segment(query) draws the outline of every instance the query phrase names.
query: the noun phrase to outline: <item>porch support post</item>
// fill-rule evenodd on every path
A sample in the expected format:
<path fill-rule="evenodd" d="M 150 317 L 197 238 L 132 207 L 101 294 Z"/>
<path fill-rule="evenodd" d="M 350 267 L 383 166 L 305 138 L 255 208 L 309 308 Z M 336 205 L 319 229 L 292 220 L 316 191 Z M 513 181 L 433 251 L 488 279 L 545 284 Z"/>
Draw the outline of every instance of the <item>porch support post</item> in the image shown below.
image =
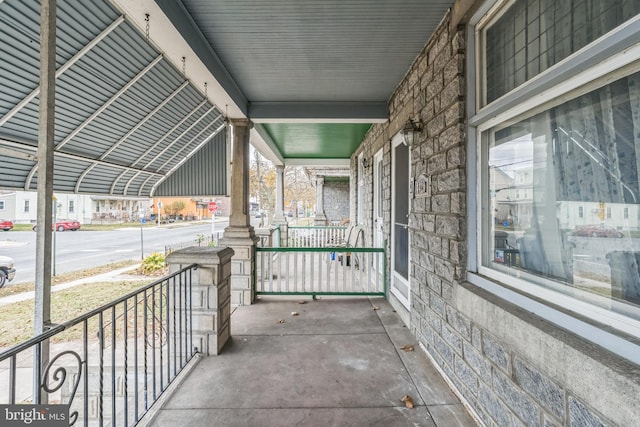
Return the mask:
<path fill-rule="evenodd" d="M 34 334 L 38 335 L 45 331 L 50 323 L 51 317 L 50 309 L 52 246 L 52 220 L 54 148 L 55 69 L 56 15 L 56 0 L 42 0 L 41 5 L 40 38 L 40 87 L 37 165 L 38 169 L 37 188 L 37 214 L 36 245 Z M 40 366 L 40 371 L 49 363 L 49 348 L 48 341 L 44 341 L 42 348 L 40 360 L 34 354 L 34 367 Z M 41 390 L 38 377 L 34 375 L 33 394 L 33 403 L 38 404 L 48 402 L 47 396 Z"/>
<path fill-rule="evenodd" d="M 191 247 L 172 252 L 167 258 L 167 263 L 169 267 L 169 273 L 172 274 L 192 264 L 197 264 L 198 268 L 191 274 L 191 295 L 193 319 L 193 342 L 195 347 L 205 355 L 218 355 L 230 337 L 230 284 L 232 249 L 226 248 Z"/>
<path fill-rule="evenodd" d="M 220 241 L 220 245 L 233 248 L 234 254 L 231 263 L 231 305 L 250 305 L 254 298 L 254 283 L 255 247 L 258 240 L 255 234 L 254 229 L 250 224 L 249 208 L 249 137 L 252 124 L 248 119 L 230 119 L 233 139 L 232 167 L 231 172 L 231 212 L 229 220 L 229 226 L 225 229 L 223 237 Z"/>
<path fill-rule="evenodd" d="M 324 184 L 325 176 L 316 176 L 316 212 L 315 216 L 314 225 L 318 226 L 322 226 L 327 225 L 327 219 L 324 210 Z"/>
<path fill-rule="evenodd" d="M 276 207 L 272 223 L 275 225 L 280 227 L 279 240 L 279 246 L 282 247 L 287 246 L 287 220 L 284 214 L 284 175 L 285 165 L 276 165 Z M 278 238 L 276 234 L 276 239 Z"/>

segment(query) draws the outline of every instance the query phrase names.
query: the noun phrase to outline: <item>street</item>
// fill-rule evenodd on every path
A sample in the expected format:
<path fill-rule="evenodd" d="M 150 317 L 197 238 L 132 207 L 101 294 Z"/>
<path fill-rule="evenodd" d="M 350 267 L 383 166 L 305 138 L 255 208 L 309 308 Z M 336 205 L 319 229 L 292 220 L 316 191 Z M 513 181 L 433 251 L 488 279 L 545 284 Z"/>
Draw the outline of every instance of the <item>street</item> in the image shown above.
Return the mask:
<path fill-rule="evenodd" d="M 140 228 L 132 227 L 106 231 L 74 231 L 56 232 L 55 270 L 56 274 L 85 269 L 125 260 L 141 260 L 141 235 Z M 196 239 L 199 234 L 211 235 L 211 222 L 189 223 L 176 223 L 158 227 L 148 223 L 143 230 L 143 239 L 144 257 L 154 252 L 164 252 L 165 246 L 190 241 L 196 244 Z M 10 256 L 15 260 L 16 277 L 9 285 L 35 280 L 35 247 L 36 233 L 32 231 L 11 231 L 9 232 L 0 232 L 0 255 Z M 228 224 L 228 218 L 219 218 L 215 225 L 216 232 L 223 231 Z"/>

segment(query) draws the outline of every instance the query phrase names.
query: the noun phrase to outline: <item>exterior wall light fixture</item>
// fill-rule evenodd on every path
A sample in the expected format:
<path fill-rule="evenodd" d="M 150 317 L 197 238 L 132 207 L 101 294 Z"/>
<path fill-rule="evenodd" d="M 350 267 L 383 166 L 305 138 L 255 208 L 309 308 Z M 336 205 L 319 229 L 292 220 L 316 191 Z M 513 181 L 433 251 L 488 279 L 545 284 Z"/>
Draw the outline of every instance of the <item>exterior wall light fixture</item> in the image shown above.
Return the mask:
<path fill-rule="evenodd" d="M 417 140 L 419 133 L 421 133 L 423 129 L 423 124 L 419 121 L 415 121 L 411 118 L 407 120 L 407 121 L 401 131 L 402 135 L 403 143 L 407 146 L 412 147 Z"/>

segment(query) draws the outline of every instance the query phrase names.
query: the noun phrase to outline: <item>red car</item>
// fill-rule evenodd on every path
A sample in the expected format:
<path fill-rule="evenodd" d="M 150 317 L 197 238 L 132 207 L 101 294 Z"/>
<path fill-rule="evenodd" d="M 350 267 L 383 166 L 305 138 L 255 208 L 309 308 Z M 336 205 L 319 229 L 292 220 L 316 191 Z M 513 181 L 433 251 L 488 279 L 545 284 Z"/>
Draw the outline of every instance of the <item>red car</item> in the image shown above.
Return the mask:
<path fill-rule="evenodd" d="M 13 222 L 9 220 L 0 219 L 0 229 L 7 231 L 11 230 L 14 226 Z"/>
<path fill-rule="evenodd" d="M 613 227 L 607 225 L 601 224 L 594 225 L 588 225 L 580 226 L 576 227 L 574 233 L 576 236 L 589 237 L 602 237 L 619 238 L 625 236 L 622 232 Z"/>
<path fill-rule="evenodd" d="M 78 221 L 74 220 L 59 220 L 54 224 L 56 225 L 52 224 L 52 229 L 56 229 L 58 231 L 65 231 L 70 230 L 75 231 L 81 228 L 81 224 Z M 33 231 L 36 231 L 37 225 L 32 226 Z"/>

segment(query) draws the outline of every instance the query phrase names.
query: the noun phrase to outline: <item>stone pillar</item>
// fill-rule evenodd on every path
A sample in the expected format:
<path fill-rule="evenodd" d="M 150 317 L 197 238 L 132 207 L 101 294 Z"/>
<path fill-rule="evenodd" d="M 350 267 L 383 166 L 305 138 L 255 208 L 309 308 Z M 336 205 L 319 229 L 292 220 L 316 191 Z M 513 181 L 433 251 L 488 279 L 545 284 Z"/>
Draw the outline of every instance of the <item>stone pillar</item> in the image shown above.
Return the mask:
<path fill-rule="evenodd" d="M 229 248 L 189 247 L 171 253 L 167 258 L 170 275 L 192 264 L 197 264 L 197 268 L 192 274 L 191 295 L 193 314 L 193 343 L 204 355 L 218 355 L 230 337 L 230 289 L 231 261 L 234 251 Z"/>
<path fill-rule="evenodd" d="M 255 234 L 254 229 L 250 224 L 250 216 L 248 212 L 249 202 L 249 135 L 252 124 L 248 119 L 230 119 L 233 135 L 233 145 L 231 179 L 231 212 L 229 220 L 229 226 L 225 229 L 223 237 L 219 242 L 221 246 L 230 247 L 235 251 L 231 262 L 231 305 L 249 305 L 253 302 L 254 281 L 255 247 L 258 240 Z"/>
<path fill-rule="evenodd" d="M 315 226 L 322 226 L 327 225 L 327 219 L 324 210 L 324 176 L 316 176 L 316 211 L 314 223 Z"/>
<path fill-rule="evenodd" d="M 272 223 L 274 226 L 278 226 L 280 230 L 279 235 L 279 242 L 278 239 L 278 231 L 276 231 L 275 241 L 282 247 L 287 246 L 287 220 L 284 214 L 284 173 L 285 165 L 276 165 L 276 207 Z"/>

